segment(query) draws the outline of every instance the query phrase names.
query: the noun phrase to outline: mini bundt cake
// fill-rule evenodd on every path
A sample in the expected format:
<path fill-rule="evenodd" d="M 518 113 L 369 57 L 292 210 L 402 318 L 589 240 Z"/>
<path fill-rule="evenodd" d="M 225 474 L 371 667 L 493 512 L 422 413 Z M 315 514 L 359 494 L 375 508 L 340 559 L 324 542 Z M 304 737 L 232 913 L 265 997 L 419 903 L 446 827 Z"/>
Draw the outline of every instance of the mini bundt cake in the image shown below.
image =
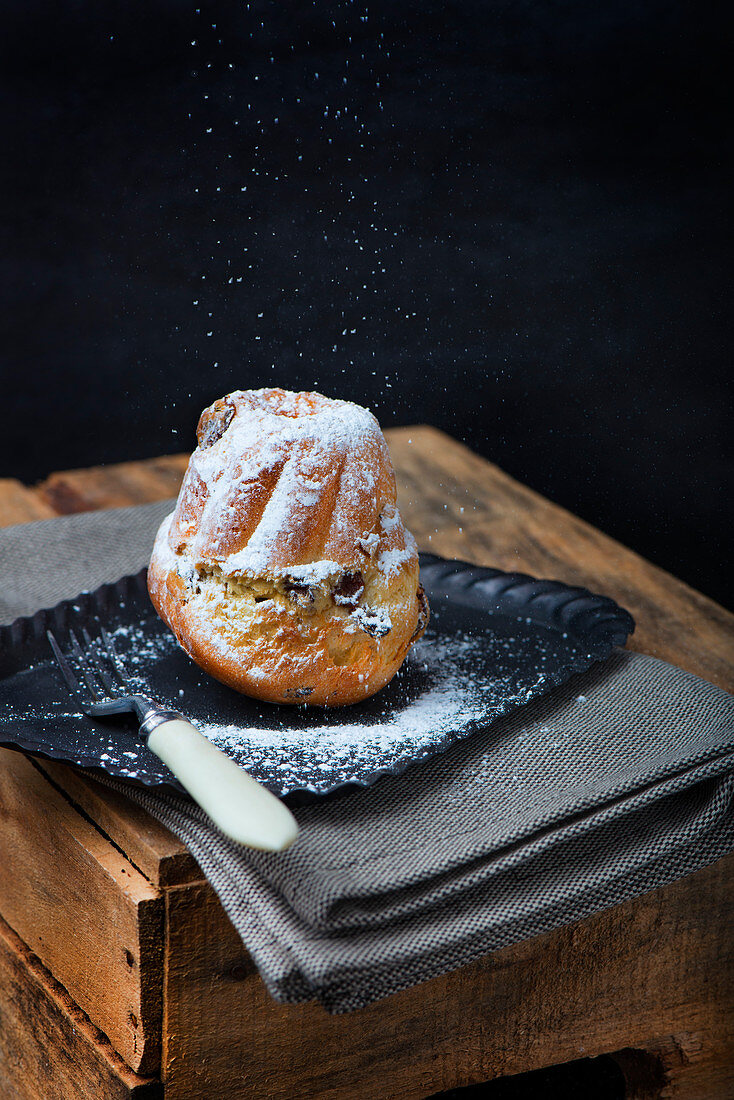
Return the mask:
<path fill-rule="evenodd" d="M 264 389 L 233 392 L 203 411 L 197 430 L 198 447 L 191 456 L 174 512 L 160 526 L 150 564 L 147 583 L 154 606 L 193 660 L 215 678 L 243 693 L 270 702 L 335 706 L 360 701 L 382 688 L 399 669 L 411 645 L 424 631 L 429 612 L 420 582 L 415 540 L 406 530 L 396 506 L 395 477 L 384 437 L 373 414 L 358 405 L 312 393 Z"/>

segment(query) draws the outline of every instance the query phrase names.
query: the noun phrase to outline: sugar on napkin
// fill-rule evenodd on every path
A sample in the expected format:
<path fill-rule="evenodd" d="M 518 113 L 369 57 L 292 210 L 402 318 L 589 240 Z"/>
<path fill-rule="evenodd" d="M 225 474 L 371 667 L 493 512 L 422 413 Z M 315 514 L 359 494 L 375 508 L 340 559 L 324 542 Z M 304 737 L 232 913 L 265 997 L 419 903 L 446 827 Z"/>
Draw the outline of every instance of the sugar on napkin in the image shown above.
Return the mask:
<path fill-rule="evenodd" d="M 584 917 L 697 870 L 734 849 L 734 697 L 703 680 L 654 658 L 620 650 L 607 661 L 437 756 L 366 789 L 296 808 L 301 837 L 289 852 L 268 855 L 242 849 L 219 834 L 191 801 L 104 778 L 143 806 L 186 843 L 221 900 L 274 998 L 286 1002 L 316 999 L 332 1012 L 345 1012 L 466 963 L 487 952 Z M 7 622 L 145 565 L 157 526 L 172 503 L 68 517 L 0 531 L 0 554 L 6 586 L 0 614 Z M 28 580 L 28 560 L 45 580 L 40 591 Z"/>

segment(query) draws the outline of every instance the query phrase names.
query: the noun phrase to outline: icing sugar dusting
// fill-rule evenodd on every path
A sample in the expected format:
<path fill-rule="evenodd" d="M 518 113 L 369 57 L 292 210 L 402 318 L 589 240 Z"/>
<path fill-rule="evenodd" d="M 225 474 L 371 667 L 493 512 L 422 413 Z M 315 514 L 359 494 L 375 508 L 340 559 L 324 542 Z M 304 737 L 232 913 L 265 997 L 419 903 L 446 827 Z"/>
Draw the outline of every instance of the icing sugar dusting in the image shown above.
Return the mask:
<path fill-rule="evenodd" d="M 311 707 L 279 707 L 259 703 L 219 687 L 186 660 L 182 678 L 186 691 L 165 699 L 158 690 L 159 701 L 181 709 L 205 736 L 277 794 L 298 790 L 325 793 L 343 783 L 370 783 L 382 772 L 402 771 L 408 763 L 432 755 L 473 730 L 486 727 L 509 707 L 521 706 L 541 690 L 545 677 L 542 660 L 532 681 L 517 681 L 513 653 L 521 639 L 485 632 L 477 635 L 458 630 L 455 634 L 428 634 L 413 647 L 393 682 L 367 706 L 345 707 L 332 711 Z M 171 633 L 131 625 L 120 628 L 112 635 L 136 691 L 150 691 L 157 663 L 182 655 Z M 228 718 L 239 709 L 241 717 L 233 722 L 212 718 L 218 706 L 206 696 L 212 690 L 226 692 Z M 487 678 L 487 659 L 492 668 L 491 678 Z"/>
<path fill-rule="evenodd" d="M 520 705 L 537 691 L 537 685 L 520 687 L 511 672 L 505 673 L 499 663 L 490 698 L 485 677 L 473 678 L 469 671 L 483 661 L 487 648 L 487 636 L 461 633 L 426 637 L 414 646 L 390 688 L 390 698 L 367 709 L 347 708 L 336 711 L 267 707 L 241 696 L 242 722 L 217 721 L 197 707 L 203 696 L 195 687 L 187 688 L 184 697 L 171 699 L 213 743 L 224 750 L 259 780 L 281 795 L 297 789 L 323 793 L 341 784 L 370 782 L 383 771 L 400 771 L 409 763 L 429 755 L 475 728 L 483 727 L 510 705 Z M 171 635 L 125 627 L 114 635 L 117 645 L 128 650 L 125 661 L 136 689 L 146 691 L 149 669 L 178 648 Z"/>
<path fill-rule="evenodd" d="M 420 666 L 426 677 L 426 686 L 421 693 L 381 721 L 369 722 L 349 720 L 350 709 L 344 709 L 342 722 L 315 722 L 307 727 L 285 725 L 277 730 L 255 726 L 243 727 L 213 723 L 199 724 L 199 728 L 215 744 L 224 749 L 257 778 L 266 777 L 284 793 L 295 788 L 325 792 L 337 783 L 364 782 L 366 776 L 400 767 L 427 754 L 446 739 L 448 733 L 486 717 L 486 700 L 466 676 L 465 668 L 480 644 L 480 639 L 464 636 L 414 646 L 408 659 L 408 665 Z"/>
<path fill-rule="evenodd" d="M 390 460 L 378 422 L 368 410 L 350 402 L 279 390 L 234 391 L 224 399 L 226 415 L 219 402 L 203 415 L 221 419 L 221 430 L 205 434 L 192 455 L 182 491 L 183 501 L 203 493 L 193 545 L 193 554 L 205 560 L 213 553 L 227 574 L 262 574 L 284 565 L 305 564 L 311 540 L 302 534 L 312 528 L 315 509 L 328 501 L 331 527 L 323 532 L 327 560 L 334 557 L 329 548 L 351 546 L 353 555 L 359 538 L 368 536 L 379 515 L 385 517 L 383 530 L 392 545 L 400 538 L 401 520 L 391 500 Z M 228 546 L 228 532 L 243 525 L 248 531 L 245 544 L 239 548 Z"/>
<path fill-rule="evenodd" d="M 432 627 L 410 651 L 404 665 L 389 686 L 364 704 L 332 710 L 309 707 L 278 707 L 241 696 L 213 681 L 186 657 L 171 634 L 154 623 L 120 626 L 112 635 L 134 689 L 152 694 L 162 703 L 180 710 L 213 742 L 277 794 L 294 791 L 327 792 L 345 783 L 369 784 L 383 772 L 399 773 L 409 764 L 446 749 L 458 739 L 485 727 L 506 711 L 525 704 L 544 690 L 548 667 L 553 665 L 555 647 L 533 638 L 521 619 L 479 632 L 442 629 L 440 610 Z M 518 662 L 530 658 L 534 670 L 518 676 Z"/>

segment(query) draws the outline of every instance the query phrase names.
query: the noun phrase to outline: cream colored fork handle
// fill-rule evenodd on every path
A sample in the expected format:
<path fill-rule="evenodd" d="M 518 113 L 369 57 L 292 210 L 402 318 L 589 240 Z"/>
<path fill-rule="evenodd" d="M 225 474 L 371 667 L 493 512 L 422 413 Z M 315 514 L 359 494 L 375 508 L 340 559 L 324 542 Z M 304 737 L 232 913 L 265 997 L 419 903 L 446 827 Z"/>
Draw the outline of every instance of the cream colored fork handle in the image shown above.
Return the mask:
<path fill-rule="evenodd" d="M 299 831 L 294 817 L 283 803 L 216 747 L 190 723 L 182 719 L 171 719 L 156 726 L 147 737 L 147 745 L 169 768 L 183 786 L 224 834 L 246 846 L 267 851 L 281 851 L 291 846 Z"/>

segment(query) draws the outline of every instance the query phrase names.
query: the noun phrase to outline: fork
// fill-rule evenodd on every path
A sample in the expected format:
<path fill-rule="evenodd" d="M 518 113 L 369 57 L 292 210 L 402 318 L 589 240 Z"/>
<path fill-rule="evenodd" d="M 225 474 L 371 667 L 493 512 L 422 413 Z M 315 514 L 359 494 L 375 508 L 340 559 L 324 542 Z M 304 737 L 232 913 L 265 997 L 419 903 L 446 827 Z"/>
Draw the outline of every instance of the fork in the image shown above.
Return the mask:
<path fill-rule="evenodd" d="M 81 628 L 85 644 L 84 649 L 72 629 L 70 633 L 71 654 L 92 700 L 87 699 L 79 679 L 51 631 L 46 632 L 54 656 L 67 685 L 87 715 L 101 718 L 134 712 L 140 724 L 139 735 L 148 748 L 165 763 L 182 785 L 222 832 L 234 840 L 249 847 L 269 851 L 283 851 L 296 839 L 298 828 L 293 815 L 283 803 L 214 745 L 179 712 L 159 705 L 148 696 L 132 691 L 108 632 L 100 625 L 100 640 L 93 642 L 86 628 Z"/>

